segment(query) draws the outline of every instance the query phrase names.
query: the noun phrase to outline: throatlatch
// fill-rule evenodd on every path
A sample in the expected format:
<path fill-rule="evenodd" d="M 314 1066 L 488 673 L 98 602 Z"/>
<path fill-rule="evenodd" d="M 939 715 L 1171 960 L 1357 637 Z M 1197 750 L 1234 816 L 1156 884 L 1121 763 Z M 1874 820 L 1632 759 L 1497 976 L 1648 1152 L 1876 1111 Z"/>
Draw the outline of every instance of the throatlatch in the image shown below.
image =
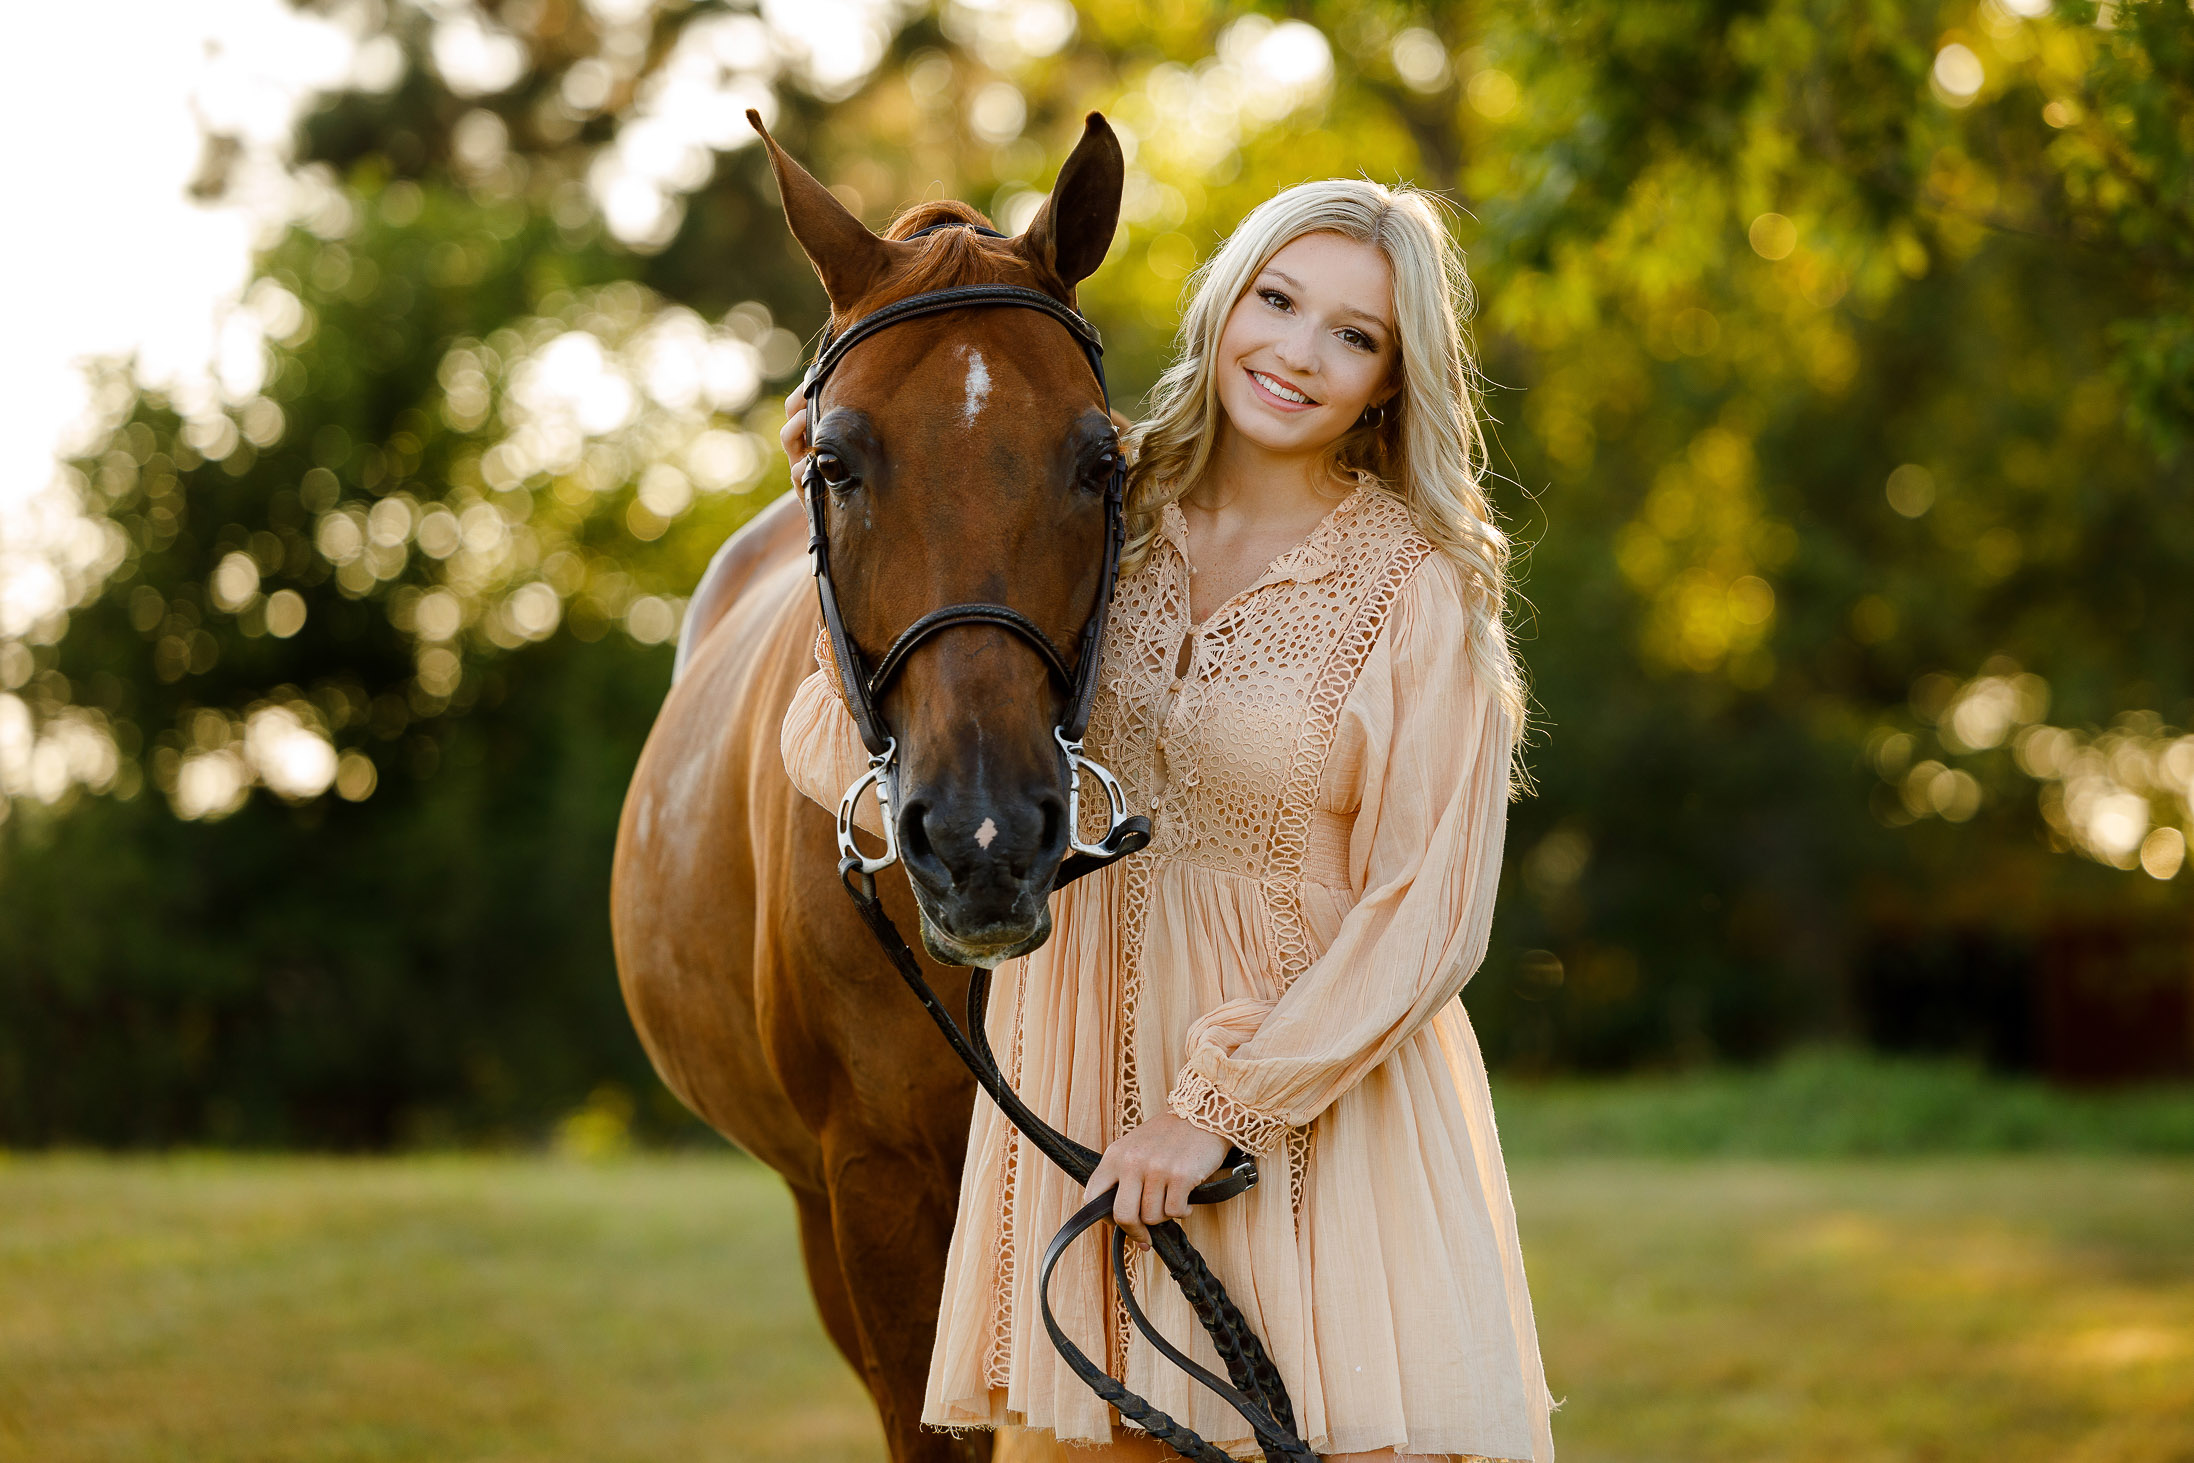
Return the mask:
<path fill-rule="evenodd" d="M 874 876 L 900 858 L 893 806 L 897 743 L 880 715 L 880 698 L 915 648 L 946 628 L 969 623 L 1004 629 L 1030 644 L 1068 694 L 1066 715 L 1053 731 L 1067 771 L 1069 850 L 1053 883 L 1056 889 L 1147 846 L 1152 831 L 1148 817 L 1130 814 L 1117 778 L 1082 752 L 1124 540 L 1125 464 L 1116 457 L 1106 491 L 1104 561 L 1096 597 L 1071 665 L 1040 627 L 1009 606 L 978 601 L 933 610 L 906 627 L 869 673 L 844 626 L 830 569 L 826 514 L 827 487 L 812 454 L 803 484 L 822 616 L 845 698 L 870 759 L 867 769 L 842 796 L 837 815 L 840 879 L 878 943 L 980 1085 L 1024 1137 L 1078 1183 L 1087 1184 L 1101 1155 L 1055 1130 L 1026 1106 L 1006 1081 L 989 1046 L 984 1021 L 991 971 L 972 970 L 965 1032 L 943 1007 L 877 895 Z M 1229 1403 L 1248 1422 L 1269 1463 L 1317 1463 L 1299 1434 L 1286 1386 L 1255 1333 L 1176 1222 L 1149 1226 L 1154 1250 L 1178 1284 L 1228 1370 L 1224 1380 L 1197 1364 L 1156 1330 L 1135 1300 L 1126 1267 L 1124 1232 L 1111 1236 L 1110 1266 L 1130 1320 L 1158 1352 Z M 1109 407 L 1099 334 L 1076 310 L 1046 293 L 1014 286 L 974 285 L 925 292 L 882 307 L 822 343 L 804 389 L 811 424 L 827 377 L 855 344 L 894 324 L 953 309 L 993 306 L 1034 309 L 1067 327 L 1083 350 Z M 1047 1247 L 1040 1270 L 1039 1299 L 1043 1324 L 1066 1365 L 1125 1418 L 1198 1463 L 1232 1463 L 1226 1454 L 1109 1376 L 1065 1335 L 1050 1307 L 1049 1286 L 1057 1263 L 1074 1240 L 1110 1216 L 1113 1190 L 1080 1209 Z M 1191 1193 L 1194 1204 L 1219 1203 L 1252 1187 L 1259 1177 L 1253 1158 L 1231 1148 L 1219 1174 Z M 864 854 L 854 840 L 857 799 L 873 788 L 882 816 L 885 849 L 877 857 Z M 1106 798 L 1106 833 L 1094 844 L 1080 841 L 1080 799 L 1086 774 Z M 910 235 L 963 226 L 992 238 L 1004 236 L 972 224 L 949 222 Z"/>

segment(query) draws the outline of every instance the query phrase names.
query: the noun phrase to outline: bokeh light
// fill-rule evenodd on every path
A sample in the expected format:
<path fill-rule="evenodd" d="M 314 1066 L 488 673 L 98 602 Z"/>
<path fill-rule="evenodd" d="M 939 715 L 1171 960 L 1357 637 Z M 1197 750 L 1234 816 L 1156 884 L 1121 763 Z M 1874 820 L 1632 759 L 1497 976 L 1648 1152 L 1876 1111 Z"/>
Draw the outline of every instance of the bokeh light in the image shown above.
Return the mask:
<path fill-rule="evenodd" d="M 1938 51 L 1930 75 L 1931 83 L 1937 96 L 1952 106 L 1963 107 L 1971 104 L 1985 83 L 1986 77 L 1982 62 L 1972 49 L 1960 42 L 1949 42 Z"/>
<path fill-rule="evenodd" d="M 1589 5 L 1556 27 L 1519 8 L 1197 10 L 1044 0 L 483 3 L 479 0 L 240 0 L 195 11 L 96 0 L 40 17 L 57 78 L 32 76 L 23 121 L 83 138 L 66 175 L 34 156 L 12 268 L 29 330 L 0 409 L 45 413 L 0 441 L 25 467 L 0 481 L 0 795 L 12 840 L 122 827 L 239 848 L 462 825 L 488 848 L 536 805 L 569 811 L 579 860 L 635 751 L 707 553 L 783 480 L 776 405 L 821 307 L 742 114 L 751 106 L 872 226 L 917 197 L 966 197 L 1011 231 L 1027 226 L 1090 107 L 1112 118 L 1128 166 L 1116 247 L 1082 289 L 1128 412 L 1165 359 L 1185 281 L 1249 207 L 1303 176 L 1411 178 L 1447 194 L 1479 288 L 1494 501 L 1519 546 L 1519 633 L 1545 712 L 1529 755 L 1541 795 L 1514 809 L 1513 886 L 1481 990 L 1490 1042 L 1539 1061 L 1706 1060 L 1790 1033 L 1827 977 L 1950 927 L 2146 919 L 2180 891 L 2189 821 L 2182 590 L 2166 501 L 2183 448 L 2184 275 L 2157 267 L 2187 230 L 2174 132 L 2139 121 L 2183 112 L 2133 19 L 1992 0 L 1950 16 L 1685 31 L 1676 51 Z M 437 830 L 371 877 L 460 856 Z"/>

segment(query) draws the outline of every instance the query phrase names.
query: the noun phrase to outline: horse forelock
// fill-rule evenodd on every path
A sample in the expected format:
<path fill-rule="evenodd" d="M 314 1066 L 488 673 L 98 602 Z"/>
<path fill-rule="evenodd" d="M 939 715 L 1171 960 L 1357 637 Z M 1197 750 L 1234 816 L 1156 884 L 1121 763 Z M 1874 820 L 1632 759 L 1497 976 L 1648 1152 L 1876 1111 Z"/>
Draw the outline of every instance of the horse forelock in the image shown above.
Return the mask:
<path fill-rule="evenodd" d="M 837 329 L 887 303 L 916 294 L 962 285 L 1009 284 L 1042 290 L 1071 303 L 1073 296 L 1050 271 L 1031 262 L 1010 240 L 989 238 L 966 228 L 943 228 L 914 243 L 912 254 L 893 268 L 869 294 L 832 319 Z M 901 211 L 886 228 L 884 238 L 901 242 L 925 228 L 955 223 L 992 227 L 989 219 L 972 206 L 958 200 L 942 199 L 914 203 Z"/>
<path fill-rule="evenodd" d="M 946 223 L 972 224 L 987 228 L 995 227 L 990 220 L 972 205 L 954 199 L 933 199 L 908 205 L 896 215 L 886 229 L 884 237 L 893 240 L 903 240 L 924 228 Z"/>

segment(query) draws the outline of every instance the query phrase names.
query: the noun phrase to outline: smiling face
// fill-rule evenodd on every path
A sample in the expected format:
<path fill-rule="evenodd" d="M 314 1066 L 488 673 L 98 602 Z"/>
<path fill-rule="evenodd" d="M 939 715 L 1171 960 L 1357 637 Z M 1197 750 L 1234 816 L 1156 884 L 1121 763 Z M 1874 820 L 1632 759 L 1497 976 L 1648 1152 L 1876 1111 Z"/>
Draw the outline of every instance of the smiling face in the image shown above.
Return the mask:
<path fill-rule="evenodd" d="M 1273 255 L 1229 313 L 1216 350 L 1217 394 L 1228 427 L 1269 452 L 1298 457 L 1323 451 L 1352 429 L 1367 407 L 1389 401 L 1396 388 L 1397 340 L 1393 324 L 1392 271 L 1381 249 L 1334 232 L 1313 232 L 1292 240 Z"/>

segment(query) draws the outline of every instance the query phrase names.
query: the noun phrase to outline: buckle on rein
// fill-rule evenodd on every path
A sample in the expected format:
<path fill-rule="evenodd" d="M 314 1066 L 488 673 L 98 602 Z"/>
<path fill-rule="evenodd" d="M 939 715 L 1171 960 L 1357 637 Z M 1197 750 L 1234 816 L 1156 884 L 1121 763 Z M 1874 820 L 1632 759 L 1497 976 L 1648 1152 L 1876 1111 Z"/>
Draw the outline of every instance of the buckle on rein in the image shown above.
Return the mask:
<path fill-rule="evenodd" d="M 870 757 L 868 768 L 843 794 L 836 814 L 836 832 L 841 880 L 852 890 L 852 878 L 858 874 L 867 897 L 874 899 L 874 875 L 899 860 L 898 837 L 892 811 L 890 772 L 896 756 L 896 738 L 888 737 L 884 751 Z M 856 808 L 861 793 L 874 787 L 886 847 L 880 857 L 871 858 L 863 854 L 854 838 Z"/>
<path fill-rule="evenodd" d="M 1106 861 L 1119 857 L 1122 851 L 1115 841 L 1129 818 L 1124 791 L 1109 770 L 1084 755 L 1080 738 L 1069 740 L 1061 728 L 1054 726 L 1054 739 L 1066 757 L 1068 768 L 1067 826 L 1069 834 L 1069 856 L 1077 854 Z M 1081 773 L 1084 768 L 1094 775 L 1107 798 L 1107 832 L 1097 845 L 1079 841 Z"/>
<path fill-rule="evenodd" d="M 867 769 L 844 791 L 835 816 L 840 878 L 852 890 L 858 877 L 863 895 L 874 899 L 874 875 L 898 862 L 900 854 L 898 835 L 892 812 L 892 778 L 897 750 L 896 737 L 887 737 L 885 750 L 870 757 Z M 1057 725 L 1052 734 L 1068 765 L 1066 821 L 1070 836 L 1066 858 L 1078 856 L 1106 864 L 1141 846 L 1140 839 L 1127 846 L 1121 834 L 1133 831 L 1124 791 L 1111 771 L 1084 754 L 1081 739 L 1069 739 Z M 1107 830 L 1099 843 L 1085 843 L 1079 837 L 1082 777 L 1085 770 L 1095 779 L 1106 800 Z M 879 812 L 885 849 L 874 858 L 862 852 L 855 838 L 857 805 L 863 793 L 873 788 Z"/>

